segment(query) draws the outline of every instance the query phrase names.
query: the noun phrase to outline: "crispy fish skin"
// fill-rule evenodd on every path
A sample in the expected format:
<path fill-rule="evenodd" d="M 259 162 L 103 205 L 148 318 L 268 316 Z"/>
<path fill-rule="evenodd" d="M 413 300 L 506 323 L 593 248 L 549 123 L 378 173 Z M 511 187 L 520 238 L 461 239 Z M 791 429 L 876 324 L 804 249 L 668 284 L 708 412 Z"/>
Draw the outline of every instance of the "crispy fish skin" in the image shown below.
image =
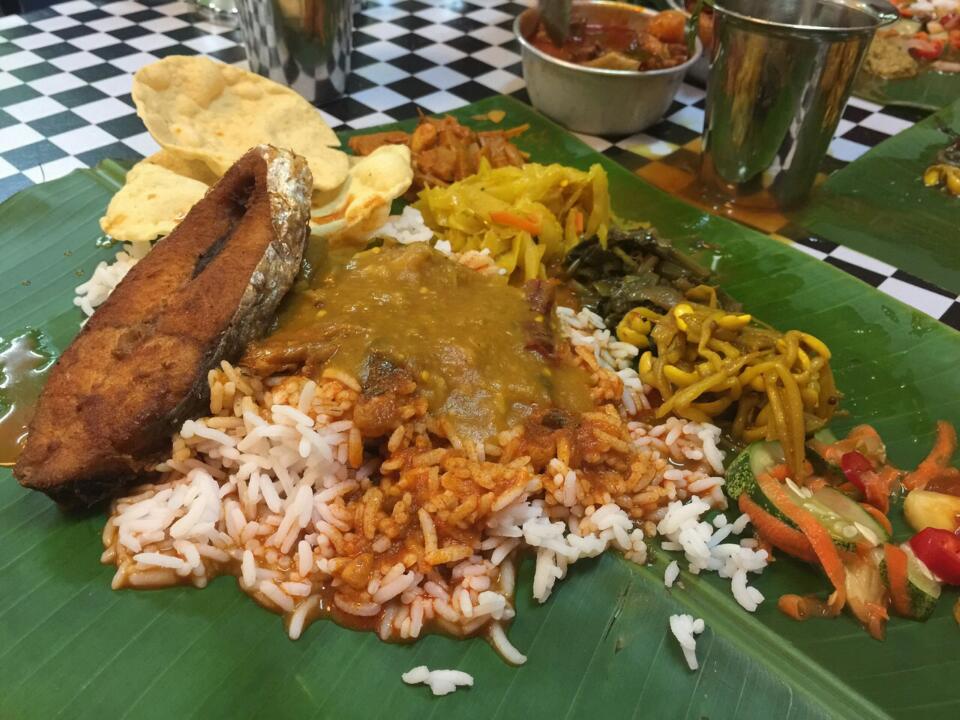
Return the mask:
<path fill-rule="evenodd" d="M 93 316 L 56 363 L 38 402 L 25 447 L 13 471 L 22 486 L 42 491 L 60 503 L 76 507 L 89 506 L 130 486 L 169 451 L 170 435 L 208 402 L 207 372 L 223 360 L 239 357 L 248 342 L 266 331 L 278 304 L 298 273 L 308 233 L 312 176 L 304 158 L 269 146 L 258 146 L 244 155 L 187 215 L 177 228 L 137 264 Z"/>

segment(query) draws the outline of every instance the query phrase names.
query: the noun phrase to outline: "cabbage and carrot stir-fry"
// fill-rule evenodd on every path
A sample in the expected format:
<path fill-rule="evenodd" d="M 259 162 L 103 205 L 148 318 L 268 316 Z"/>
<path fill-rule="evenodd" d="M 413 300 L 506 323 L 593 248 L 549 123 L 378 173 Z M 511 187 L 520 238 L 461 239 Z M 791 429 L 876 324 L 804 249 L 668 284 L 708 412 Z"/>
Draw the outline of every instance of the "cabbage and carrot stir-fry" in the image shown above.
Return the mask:
<path fill-rule="evenodd" d="M 610 201 L 606 174 L 598 164 L 586 172 L 556 164 L 544 165 L 530 163 L 520 167 L 492 168 L 482 161 L 479 173 L 445 187 L 434 187 L 423 190 L 415 206 L 422 214 L 427 225 L 458 252 L 488 250 L 498 265 L 511 275 L 516 271 L 526 280 L 546 276 L 544 265 L 562 261 L 566 254 L 584 238 L 596 236 L 604 243 L 611 220 Z"/>
<path fill-rule="evenodd" d="M 646 384 L 657 389 L 664 401 L 656 410 L 658 418 L 673 414 L 703 423 L 731 410 L 733 438 L 744 441 L 779 440 L 789 466 L 798 477 L 804 475 L 804 445 L 807 435 L 825 426 L 837 409 L 838 395 L 829 364 L 830 352 L 825 344 L 810 334 L 794 330 L 783 333 L 757 324 L 750 315 L 721 309 L 713 287 L 700 286 L 687 292 L 688 301 L 676 304 L 667 313 L 640 306 L 626 314 L 617 329 L 618 338 L 640 348 L 639 375 Z"/>

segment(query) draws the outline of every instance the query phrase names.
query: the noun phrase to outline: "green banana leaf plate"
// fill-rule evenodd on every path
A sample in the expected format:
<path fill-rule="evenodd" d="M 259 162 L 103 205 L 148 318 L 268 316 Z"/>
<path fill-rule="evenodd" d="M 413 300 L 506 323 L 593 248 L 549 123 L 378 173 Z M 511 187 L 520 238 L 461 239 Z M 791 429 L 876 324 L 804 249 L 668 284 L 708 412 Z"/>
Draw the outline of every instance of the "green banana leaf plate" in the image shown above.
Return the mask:
<path fill-rule="evenodd" d="M 863 99 L 883 105 L 896 105 L 931 110 L 937 110 L 952 102 L 960 96 L 960 73 L 947 73 L 927 71 L 910 78 L 890 79 L 881 78 L 861 70 L 856 79 L 853 93 Z"/>
<path fill-rule="evenodd" d="M 937 152 L 960 137 L 960 92 L 955 101 L 932 116 L 879 144 L 853 163 L 830 176 L 807 205 L 793 219 L 811 232 L 865 253 L 960 295 L 960 198 L 950 195 L 942 189 L 925 187 L 922 180 L 925 169 L 936 161 Z"/>
<path fill-rule="evenodd" d="M 260 609 L 224 577 L 202 591 L 184 588 L 148 592 L 110 591 L 111 568 L 98 564 L 103 516 L 80 517 L 63 514 L 45 496 L 21 490 L 6 469 L 0 471 L 0 718 L 186 718 L 190 717 L 351 718 L 814 718 L 957 717 L 960 712 L 960 632 L 951 615 L 954 594 L 946 592 L 933 618 L 923 624 L 892 618 L 885 643 L 872 640 L 850 617 L 798 624 L 777 612 L 776 599 L 784 592 L 825 592 L 825 582 L 807 566 L 781 559 L 755 581 L 767 599 L 755 615 L 734 603 L 727 580 L 681 574 L 682 588 L 666 589 L 661 581 L 668 555 L 656 550 L 653 564 L 640 568 L 612 555 L 577 564 L 542 607 L 530 599 L 531 562 L 521 568 L 511 640 L 530 658 L 520 669 L 506 665 L 482 639 L 460 641 L 433 635 L 413 645 L 387 644 L 328 622 L 315 623 L 298 642 L 288 640 L 279 618 Z M 465 121 L 496 108 L 508 112 L 500 127 L 530 124 L 519 143 L 536 161 L 564 163 L 583 168 L 598 162 L 608 171 L 615 209 L 622 217 L 644 219 L 716 270 L 725 288 L 757 316 L 782 328 L 800 327 L 828 341 L 848 415 L 837 423 L 841 430 L 857 422 L 875 423 L 896 463 L 909 467 L 927 452 L 937 418 L 960 422 L 960 335 L 832 267 L 734 223 L 701 212 L 662 193 L 515 100 L 499 97 L 454 112 Z M 0 334 L 8 340 L 34 327 L 54 352 L 67 346 L 82 316 L 71 304 L 73 288 L 114 251 L 97 246 L 98 219 L 123 172 L 110 162 L 19 193 L 1 206 Z M 465 670 L 475 677 L 475 687 L 441 698 L 402 683 L 399 674 L 417 665 Z M 697 646 L 702 669 L 691 673 L 668 629 L 668 616 L 679 611 L 702 617 L 708 625 Z M 897 538 L 906 537 L 906 527 L 896 520 Z"/>

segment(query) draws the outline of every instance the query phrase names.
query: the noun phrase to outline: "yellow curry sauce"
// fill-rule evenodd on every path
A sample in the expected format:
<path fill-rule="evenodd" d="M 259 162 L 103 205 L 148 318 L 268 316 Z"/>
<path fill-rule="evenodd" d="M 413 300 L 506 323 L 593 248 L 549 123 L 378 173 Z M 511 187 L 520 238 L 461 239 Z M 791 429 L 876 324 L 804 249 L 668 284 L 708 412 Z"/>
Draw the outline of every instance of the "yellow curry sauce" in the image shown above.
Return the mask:
<path fill-rule="evenodd" d="M 444 419 L 460 437 L 480 442 L 524 419 L 536 405 L 580 412 L 591 409 L 588 374 L 564 360 L 531 348 L 531 335 L 552 333 L 553 314 L 545 317 L 530 306 L 522 289 L 508 285 L 502 277 L 484 275 L 457 263 L 423 243 L 404 246 L 379 247 L 354 254 L 354 249 L 327 249 L 314 243 L 306 262 L 316 268 L 308 281 L 299 283 L 285 300 L 274 333 L 249 348 L 244 362 L 254 368 L 290 371 L 304 365 L 308 372 L 331 366 L 363 380 L 372 358 L 382 358 L 409 371 L 434 416 Z"/>
<path fill-rule="evenodd" d="M 0 353 L 0 467 L 13 467 L 26 440 L 27 430 L 35 405 L 53 361 L 53 356 L 36 330 L 28 332 L 11 340 Z"/>

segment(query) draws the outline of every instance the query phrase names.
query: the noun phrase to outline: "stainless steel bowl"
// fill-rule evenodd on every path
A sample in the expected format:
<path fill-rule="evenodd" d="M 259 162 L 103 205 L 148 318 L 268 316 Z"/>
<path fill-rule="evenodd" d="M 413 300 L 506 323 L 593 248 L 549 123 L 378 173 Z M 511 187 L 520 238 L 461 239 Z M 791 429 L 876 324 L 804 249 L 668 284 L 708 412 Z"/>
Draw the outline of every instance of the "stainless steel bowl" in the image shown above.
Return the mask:
<path fill-rule="evenodd" d="M 686 72 L 701 57 L 702 47 L 698 39 L 693 55 L 683 64 L 667 69 L 644 71 L 611 70 L 586 67 L 553 58 L 534 47 L 527 39 L 537 28 L 539 17 L 536 8 L 530 8 L 519 15 L 514 22 L 514 32 L 521 46 L 523 73 L 532 104 L 544 114 L 571 130 L 596 135 L 625 135 L 639 132 L 657 122 L 666 112 L 678 90 Z M 586 5 L 599 9 L 609 21 L 627 24 L 640 13 L 652 14 L 648 9 L 617 2 L 577 2 L 574 7 Z"/>

